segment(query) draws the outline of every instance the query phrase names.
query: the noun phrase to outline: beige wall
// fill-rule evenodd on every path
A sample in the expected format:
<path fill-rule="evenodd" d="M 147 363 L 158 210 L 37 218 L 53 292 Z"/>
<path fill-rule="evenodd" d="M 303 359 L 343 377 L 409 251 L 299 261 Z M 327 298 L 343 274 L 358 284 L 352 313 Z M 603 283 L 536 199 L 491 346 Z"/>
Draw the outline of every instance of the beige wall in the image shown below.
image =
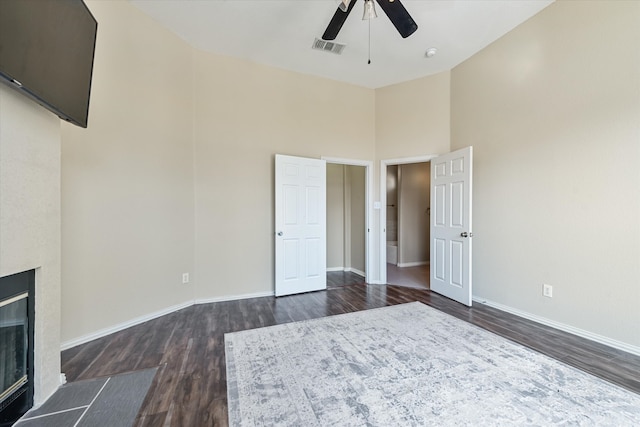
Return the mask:
<path fill-rule="evenodd" d="M 35 301 L 34 404 L 40 405 L 60 384 L 60 228 L 60 121 L 56 116 L 25 97 L 2 84 L 0 88 L 0 277 L 36 268 L 35 287 Z"/>
<path fill-rule="evenodd" d="M 386 241 L 398 241 L 398 171 L 399 165 L 387 165 L 386 182 Z"/>
<path fill-rule="evenodd" d="M 350 257 L 348 267 L 362 273 L 366 273 L 365 247 L 366 243 L 366 220 L 366 196 L 365 192 L 366 184 L 366 168 L 362 166 L 356 166 L 350 165 L 345 167 L 349 177 L 350 195 L 350 214 L 348 220 L 350 223 L 350 234 L 349 239 Z"/>
<path fill-rule="evenodd" d="M 63 124 L 62 176 L 63 290 L 62 342 L 66 346 L 136 320 L 194 301 L 273 291 L 273 161 L 276 153 L 319 158 L 323 155 L 372 160 L 374 156 L 374 130 L 370 124 L 374 113 L 374 91 L 196 51 L 124 1 L 87 2 L 99 23 L 88 130 Z M 191 284 L 181 285 L 181 274 L 191 272 Z"/>
<path fill-rule="evenodd" d="M 88 130 L 62 123 L 62 223 L 63 245 L 62 336 L 63 342 L 189 301 L 193 301 L 194 284 L 182 285 L 182 272 L 194 273 L 194 224 L 191 49 L 175 36 L 155 23 L 126 1 L 91 1 L 87 3 L 99 23 L 98 30 Z"/>
<path fill-rule="evenodd" d="M 381 160 L 420 156 L 445 153 L 449 151 L 450 127 L 450 72 L 443 72 L 438 74 L 407 82 L 389 86 L 376 90 L 375 128 L 376 132 L 376 159 Z"/>
<path fill-rule="evenodd" d="M 338 270 L 355 271 L 365 273 L 365 231 L 366 226 L 365 215 L 365 180 L 366 168 L 361 166 L 327 163 L 327 270 Z"/>
<path fill-rule="evenodd" d="M 249 294 L 265 294 L 273 291 L 274 263 L 273 193 L 274 157 L 275 153 L 318 158 L 325 156 L 372 160 L 374 155 L 374 130 L 370 122 L 374 114 L 374 91 L 349 85 L 201 52 L 194 52 L 195 98 L 194 110 L 197 298 L 203 300 Z"/>
<path fill-rule="evenodd" d="M 326 244 L 327 250 L 327 269 L 340 269 L 344 268 L 344 240 L 345 226 L 344 185 L 344 165 L 328 163 L 326 168 L 327 186 L 326 193 L 327 219 L 327 240 Z"/>
<path fill-rule="evenodd" d="M 430 217 L 428 211 L 430 204 L 430 162 L 422 162 L 399 165 L 400 174 L 398 200 L 399 229 L 398 248 L 398 265 L 401 267 L 428 263 L 430 250 Z"/>
<path fill-rule="evenodd" d="M 640 171 L 640 2 L 559 1 L 551 5 L 536 16 L 453 70 L 451 76 L 452 97 L 451 106 L 452 149 L 474 145 L 474 294 L 515 309 L 635 346 L 640 343 Z M 553 299 L 542 297 L 542 283 L 553 285 Z"/>

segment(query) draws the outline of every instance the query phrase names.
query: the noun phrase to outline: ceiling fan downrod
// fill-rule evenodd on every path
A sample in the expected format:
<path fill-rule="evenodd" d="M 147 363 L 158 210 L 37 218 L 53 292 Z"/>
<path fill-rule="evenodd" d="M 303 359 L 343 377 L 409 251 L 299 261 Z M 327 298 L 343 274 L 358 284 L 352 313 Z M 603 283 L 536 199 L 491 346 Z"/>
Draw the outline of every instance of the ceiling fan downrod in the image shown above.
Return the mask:
<path fill-rule="evenodd" d="M 367 64 L 370 65 L 371 63 L 371 19 L 369 19 L 368 22 L 368 60 Z"/>

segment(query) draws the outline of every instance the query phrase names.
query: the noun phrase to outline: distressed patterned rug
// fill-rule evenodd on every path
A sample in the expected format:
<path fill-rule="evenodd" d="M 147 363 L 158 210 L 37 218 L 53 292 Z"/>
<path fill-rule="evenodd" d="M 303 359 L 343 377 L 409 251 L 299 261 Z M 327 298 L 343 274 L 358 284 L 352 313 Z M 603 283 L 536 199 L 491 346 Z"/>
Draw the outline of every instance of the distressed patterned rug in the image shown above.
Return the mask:
<path fill-rule="evenodd" d="M 225 334 L 229 420 L 231 426 L 391 426 L 466 425 L 475 426 L 536 425 L 625 426 L 640 425 L 640 396 L 415 301 L 406 304 L 233 333 Z"/>

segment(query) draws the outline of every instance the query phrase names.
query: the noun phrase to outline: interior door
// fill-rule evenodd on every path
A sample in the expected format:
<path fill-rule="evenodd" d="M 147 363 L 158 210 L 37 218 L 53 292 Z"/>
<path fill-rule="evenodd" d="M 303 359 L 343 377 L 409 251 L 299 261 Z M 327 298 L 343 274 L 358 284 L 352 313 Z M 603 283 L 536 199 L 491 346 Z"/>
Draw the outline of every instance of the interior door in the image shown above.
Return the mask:
<path fill-rule="evenodd" d="M 437 157 L 431 162 L 431 251 L 430 260 L 431 280 L 430 284 L 431 290 L 468 306 L 472 306 L 472 146 Z"/>
<path fill-rule="evenodd" d="M 326 289 L 326 164 L 324 160 L 304 158 L 281 155 L 276 155 L 275 162 L 275 295 L 279 296 Z"/>

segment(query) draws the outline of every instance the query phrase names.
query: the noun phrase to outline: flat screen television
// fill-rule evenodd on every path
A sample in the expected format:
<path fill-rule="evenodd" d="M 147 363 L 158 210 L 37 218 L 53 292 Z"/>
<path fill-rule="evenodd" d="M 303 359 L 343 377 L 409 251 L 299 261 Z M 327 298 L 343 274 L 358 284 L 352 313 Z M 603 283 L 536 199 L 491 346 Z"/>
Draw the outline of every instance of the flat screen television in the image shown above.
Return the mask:
<path fill-rule="evenodd" d="M 0 80 L 34 100 L 63 119 L 81 127 L 87 128 L 92 73 L 97 29 L 97 22 L 82 0 L 0 0 Z"/>

